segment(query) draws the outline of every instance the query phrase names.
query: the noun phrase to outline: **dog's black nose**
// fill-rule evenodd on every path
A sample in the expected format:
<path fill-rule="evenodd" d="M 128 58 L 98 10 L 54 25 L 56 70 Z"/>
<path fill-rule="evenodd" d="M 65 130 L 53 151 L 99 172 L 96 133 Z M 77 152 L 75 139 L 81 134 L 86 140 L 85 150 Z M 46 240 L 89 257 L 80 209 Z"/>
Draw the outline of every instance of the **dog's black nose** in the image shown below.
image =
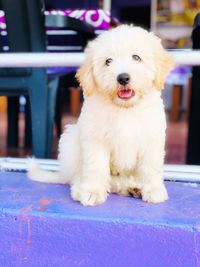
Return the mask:
<path fill-rule="evenodd" d="M 120 83 L 118 84 L 124 85 L 128 84 L 130 80 L 130 75 L 127 73 L 122 73 L 117 76 L 117 81 Z"/>

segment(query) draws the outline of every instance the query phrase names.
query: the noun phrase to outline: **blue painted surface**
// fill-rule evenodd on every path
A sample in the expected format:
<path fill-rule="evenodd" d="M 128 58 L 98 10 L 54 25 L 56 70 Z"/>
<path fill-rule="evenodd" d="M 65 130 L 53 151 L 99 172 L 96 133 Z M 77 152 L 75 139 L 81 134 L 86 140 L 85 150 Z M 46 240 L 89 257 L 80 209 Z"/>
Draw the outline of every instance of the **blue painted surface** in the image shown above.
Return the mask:
<path fill-rule="evenodd" d="M 105 204 L 94 207 L 84 207 L 70 199 L 68 186 L 42 184 L 30 181 L 21 173 L 0 173 L 0 266 L 32 266 L 36 267 L 57 266 L 92 266 L 107 266 L 162 267 L 169 266 L 200 267 L 200 185 L 193 186 L 189 184 L 179 183 L 166 183 L 171 200 L 161 204 L 148 204 L 136 199 L 114 195 L 110 196 Z"/>

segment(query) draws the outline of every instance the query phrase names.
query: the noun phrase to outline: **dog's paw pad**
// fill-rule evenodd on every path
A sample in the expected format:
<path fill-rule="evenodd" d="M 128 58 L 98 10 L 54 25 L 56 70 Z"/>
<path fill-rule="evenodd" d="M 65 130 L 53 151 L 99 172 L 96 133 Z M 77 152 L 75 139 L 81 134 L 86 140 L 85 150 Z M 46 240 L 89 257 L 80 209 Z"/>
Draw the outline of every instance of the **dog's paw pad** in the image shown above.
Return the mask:
<path fill-rule="evenodd" d="M 140 189 L 136 188 L 129 188 L 128 191 L 129 196 L 131 196 L 135 198 L 142 198 L 142 194 Z"/>
<path fill-rule="evenodd" d="M 168 195 L 167 191 L 164 186 L 163 187 L 159 187 L 151 189 L 145 190 L 142 191 L 142 199 L 147 202 L 154 203 L 160 203 L 165 201 L 168 200 Z"/>
<path fill-rule="evenodd" d="M 100 190 L 83 186 L 79 185 L 81 186 L 73 186 L 71 189 L 71 195 L 74 200 L 79 201 L 80 201 L 81 204 L 85 206 L 94 206 L 102 203 L 105 202 L 105 201 L 107 197 L 107 192 L 103 190 Z"/>

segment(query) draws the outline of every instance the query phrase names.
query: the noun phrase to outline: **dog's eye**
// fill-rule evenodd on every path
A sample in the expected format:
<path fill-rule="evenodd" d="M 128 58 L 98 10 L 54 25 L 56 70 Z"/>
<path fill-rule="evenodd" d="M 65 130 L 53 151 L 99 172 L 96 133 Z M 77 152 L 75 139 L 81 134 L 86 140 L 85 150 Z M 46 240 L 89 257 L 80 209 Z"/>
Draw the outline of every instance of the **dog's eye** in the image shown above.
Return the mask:
<path fill-rule="evenodd" d="M 112 58 L 108 58 L 105 62 L 105 65 L 107 66 L 111 65 L 109 64 L 114 60 Z"/>
<path fill-rule="evenodd" d="M 141 60 L 141 58 L 137 55 L 133 55 L 132 58 L 136 61 L 140 62 Z"/>

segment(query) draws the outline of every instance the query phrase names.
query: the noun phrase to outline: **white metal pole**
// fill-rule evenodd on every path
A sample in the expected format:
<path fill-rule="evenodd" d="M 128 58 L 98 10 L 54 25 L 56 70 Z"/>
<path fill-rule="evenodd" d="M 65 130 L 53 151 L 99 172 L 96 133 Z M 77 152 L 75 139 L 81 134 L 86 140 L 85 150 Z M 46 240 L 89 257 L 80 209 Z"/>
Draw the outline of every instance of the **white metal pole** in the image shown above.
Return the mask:
<path fill-rule="evenodd" d="M 0 53 L 0 68 L 7 67 L 58 67 L 65 66 L 76 67 L 83 63 L 85 57 L 84 53 Z"/>
<path fill-rule="evenodd" d="M 193 183 L 199 183 L 200 181 L 200 166 L 184 165 L 174 165 L 170 164 L 172 165 L 164 165 L 164 179 L 168 181 L 186 182 Z M 32 159 L 22 158 L 11 158 L 7 157 L 9 158 L 0 158 L 0 171 L 15 171 L 26 172 L 27 170 L 27 166 L 31 164 Z M 55 160 L 43 159 L 34 159 L 34 161 L 38 164 L 44 169 L 52 171 L 59 171 L 60 167 L 59 165 L 59 161 Z"/>
<path fill-rule="evenodd" d="M 169 50 L 169 52 L 173 58 L 175 63 L 178 65 L 189 65 L 196 66 L 200 65 L 200 50 L 195 50 L 187 49 L 183 50 L 175 49 L 173 50 Z"/>
<path fill-rule="evenodd" d="M 103 0 L 103 10 L 106 11 L 111 11 L 111 0 Z"/>
<path fill-rule="evenodd" d="M 151 31 L 155 32 L 156 28 L 156 23 L 157 7 L 157 0 L 151 0 L 151 20 L 150 24 L 151 22 L 150 28 L 151 26 Z"/>
<path fill-rule="evenodd" d="M 7 67 L 37 67 L 70 66 L 74 67 L 79 66 L 84 62 L 85 58 L 84 53 L 0 53 L 0 68 Z M 169 52 L 177 65 L 200 65 L 200 50 L 193 50 L 187 49 L 189 50 L 170 50 Z"/>

